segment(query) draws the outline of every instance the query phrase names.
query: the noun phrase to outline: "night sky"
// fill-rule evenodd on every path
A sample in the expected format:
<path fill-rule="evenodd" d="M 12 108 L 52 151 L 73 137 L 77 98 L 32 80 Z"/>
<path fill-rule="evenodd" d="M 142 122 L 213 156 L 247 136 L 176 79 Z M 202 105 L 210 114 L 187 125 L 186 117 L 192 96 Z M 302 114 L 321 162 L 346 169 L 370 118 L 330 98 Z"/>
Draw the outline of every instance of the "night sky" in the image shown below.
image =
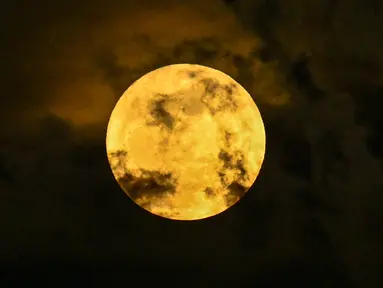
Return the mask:
<path fill-rule="evenodd" d="M 379 0 L 362 1 L 354 0 L 245 0 L 231 1 L 209 0 L 183 1 L 84 0 L 30 1 L 13 0 L 2 3 L 0 13 L 1 53 L 0 140 L 0 287 L 40 287 L 45 284 L 55 287 L 111 287 L 157 285 L 187 287 L 291 287 L 383 287 L 383 112 L 383 2 Z M 110 114 L 119 97 L 136 79 L 154 69 L 165 65 L 185 62 L 206 65 L 229 74 L 253 96 L 263 117 L 267 139 L 265 160 L 257 181 L 241 201 L 226 212 L 207 220 L 187 222 L 173 221 L 157 217 L 140 208 L 126 196 L 115 180 L 108 164 L 105 145 L 106 129 Z"/>

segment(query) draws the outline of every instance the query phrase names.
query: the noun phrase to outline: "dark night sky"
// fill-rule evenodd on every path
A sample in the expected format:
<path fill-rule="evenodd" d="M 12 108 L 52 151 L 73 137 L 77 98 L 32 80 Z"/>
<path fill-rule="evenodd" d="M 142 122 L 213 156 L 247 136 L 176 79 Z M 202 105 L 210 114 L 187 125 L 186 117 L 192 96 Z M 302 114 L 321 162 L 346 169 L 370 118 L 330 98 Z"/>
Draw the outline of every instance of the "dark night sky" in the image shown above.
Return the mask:
<path fill-rule="evenodd" d="M 383 287 L 383 208 L 383 147 L 383 112 L 383 1 L 331 0 L 254 0 L 224 1 L 214 0 L 178 1 L 88 0 L 80 1 L 16 0 L 2 3 L 0 22 L 2 66 L 0 108 L 0 283 L 11 283 L 25 287 L 40 283 L 70 287 L 110 287 L 148 283 L 189 287 L 223 287 L 224 283 L 238 287 L 285 287 L 300 285 L 307 287 Z M 181 62 L 196 63 L 219 69 L 231 75 L 252 94 L 264 118 L 267 138 L 266 158 L 258 180 L 246 196 L 230 210 L 208 220 L 191 222 L 175 222 L 153 216 L 137 206 L 121 191 L 110 170 L 105 151 L 105 132 L 109 115 L 122 92 L 136 79 L 154 68 Z"/>

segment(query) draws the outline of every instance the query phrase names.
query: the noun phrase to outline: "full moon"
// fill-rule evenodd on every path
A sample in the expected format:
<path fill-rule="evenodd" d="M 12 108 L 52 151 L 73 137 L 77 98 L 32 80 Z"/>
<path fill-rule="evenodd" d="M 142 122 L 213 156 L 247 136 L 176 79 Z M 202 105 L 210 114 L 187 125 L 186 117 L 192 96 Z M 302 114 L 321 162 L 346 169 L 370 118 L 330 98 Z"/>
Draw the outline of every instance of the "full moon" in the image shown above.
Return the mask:
<path fill-rule="evenodd" d="M 112 112 L 107 129 L 106 142 L 107 156 L 114 176 L 125 193 L 137 204 L 152 214 L 175 220 L 196 220 L 211 217 L 224 211 L 241 199 L 253 184 L 257 177 L 264 159 L 266 139 L 264 126 L 261 115 L 254 101 L 247 91 L 231 77 L 220 71 L 205 66 L 190 64 L 174 64 L 151 71 L 134 82 L 122 95 Z"/>

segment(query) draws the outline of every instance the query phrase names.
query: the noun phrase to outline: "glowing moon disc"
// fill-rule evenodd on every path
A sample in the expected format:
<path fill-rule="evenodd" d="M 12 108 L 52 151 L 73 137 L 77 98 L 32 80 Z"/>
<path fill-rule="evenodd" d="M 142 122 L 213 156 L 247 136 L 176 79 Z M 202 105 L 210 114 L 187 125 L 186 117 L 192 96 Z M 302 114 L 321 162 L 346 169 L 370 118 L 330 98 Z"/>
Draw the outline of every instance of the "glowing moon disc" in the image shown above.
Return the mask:
<path fill-rule="evenodd" d="M 209 217 L 222 212 L 237 202 L 248 190 L 254 182 L 260 170 L 265 155 L 265 132 L 263 122 L 259 111 L 251 97 L 243 87 L 230 77 L 222 72 L 205 66 L 186 64 L 177 64 L 163 67 L 146 74 L 131 85 L 120 98 L 111 115 L 108 126 L 106 143 L 108 159 L 115 178 L 127 195 L 141 207 L 154 214 L 171 219 L 184 220 L 195 220 Z"/>

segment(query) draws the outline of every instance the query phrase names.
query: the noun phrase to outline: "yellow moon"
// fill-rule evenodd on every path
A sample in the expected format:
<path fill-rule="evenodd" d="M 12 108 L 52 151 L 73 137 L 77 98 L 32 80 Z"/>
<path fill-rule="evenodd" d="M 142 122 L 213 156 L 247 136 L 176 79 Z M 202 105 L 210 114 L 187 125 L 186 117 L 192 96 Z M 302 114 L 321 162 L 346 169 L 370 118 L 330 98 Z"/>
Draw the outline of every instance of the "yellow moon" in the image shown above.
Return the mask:
<path fill-rule="evenodd" d="M 196 220 L 213 216 L 224 211 L 236 203 L 249 189 L 257 178 L 264 158 L 266 141 L 264 126 L 261 115 L 252 98 L 242 86 L 229 76 L 222 72 L 205 66 L 190 64 L 175 64 L 156 69 L 138 79 L 122 95 L 112 112 L 107 129 L 106 144 L 107 155 L 113 174 L 124 191 L 133 201 L 146 210 L 156 215 L 175 220 Z"/>

